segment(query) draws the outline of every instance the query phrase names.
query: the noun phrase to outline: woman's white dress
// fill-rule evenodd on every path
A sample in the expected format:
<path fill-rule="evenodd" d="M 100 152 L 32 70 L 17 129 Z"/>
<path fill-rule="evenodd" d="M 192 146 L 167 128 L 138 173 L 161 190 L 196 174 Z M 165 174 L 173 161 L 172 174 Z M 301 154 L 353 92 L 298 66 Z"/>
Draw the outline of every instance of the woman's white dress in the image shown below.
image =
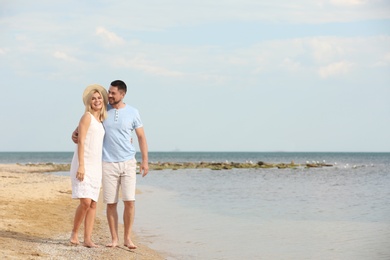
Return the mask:
<path fill-rule="evenodd" d="M 89 198 L 94 201 L 98 201 L 101 186 L 102 176 L 102 152 L 103 140 L 105 132 L 103 125 L 91 114 L 91 122 L 86 135 L 84 151 L 84 159 L 85 173 L 83 181 L 79 181 L 76 177 L 77 172 L 79 164 L 78 157 L 78 146 L 76 146 L 71 165 L 70 172 L 72 187 L 72 198 L 76 199 L 81 198 Z"/>

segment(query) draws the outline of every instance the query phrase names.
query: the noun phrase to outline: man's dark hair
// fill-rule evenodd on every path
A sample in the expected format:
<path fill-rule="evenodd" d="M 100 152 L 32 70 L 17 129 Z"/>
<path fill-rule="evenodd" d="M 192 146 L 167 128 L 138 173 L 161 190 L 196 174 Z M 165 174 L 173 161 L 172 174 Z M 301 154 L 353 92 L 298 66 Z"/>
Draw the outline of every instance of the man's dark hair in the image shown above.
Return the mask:
<path fill-rule="evenodd" d="M 112 82 L 111 81 L 111 86 L 117 87 L 119 91 L 120 90 L 121 90 L 125 92 L 126 94 L 127 90 L 127 87 L 125 83 L 126 82 L 124 82 L 121 80 L 116 80 Z"/>

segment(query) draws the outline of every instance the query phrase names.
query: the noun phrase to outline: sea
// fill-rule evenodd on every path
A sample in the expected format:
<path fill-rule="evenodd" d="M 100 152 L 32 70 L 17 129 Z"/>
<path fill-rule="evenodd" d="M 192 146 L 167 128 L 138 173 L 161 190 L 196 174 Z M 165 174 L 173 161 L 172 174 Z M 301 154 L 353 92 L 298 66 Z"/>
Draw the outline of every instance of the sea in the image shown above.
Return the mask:
<path fill-rule="evenodd" d="M 136 198 L 136 217 L 133 230 L 139 237 L 141 242 L 161 253 L 168 259 L 349 259 L 354 260 L 365 259 L 390 259 L 390 153 L 273 152 L 149 152 L 150 162 L 249 162 L 288 163 L 292 161 L 298 164 L 304 164 L 308 162 L 324 162 L 334 166 L 317 168 L 299 167 L 295 169 L 239 169 L 221 170 L 199 169 L 171 170 L 153 170 L 145 177 L 137 176 L 137 187 L 140 192 Z M 0 164 L 9 163 L 70 163 L 73 152 L 0 152 Z M 53 174 L 66 175 L 66 171 Z"/>

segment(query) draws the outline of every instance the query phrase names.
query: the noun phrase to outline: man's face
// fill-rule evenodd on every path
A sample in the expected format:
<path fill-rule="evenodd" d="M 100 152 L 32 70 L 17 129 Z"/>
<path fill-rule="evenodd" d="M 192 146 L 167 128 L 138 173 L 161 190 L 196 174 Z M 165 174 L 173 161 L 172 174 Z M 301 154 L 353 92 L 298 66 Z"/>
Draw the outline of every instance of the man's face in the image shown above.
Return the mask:
<path fill-rule="evenodd" d="M 124 91 L 118 90 L 118 88 L 114 86 L 110 86 L 108 93 L 108 100 L 110 105 L 115 105 L 122 101 L 125 95 Z"/>

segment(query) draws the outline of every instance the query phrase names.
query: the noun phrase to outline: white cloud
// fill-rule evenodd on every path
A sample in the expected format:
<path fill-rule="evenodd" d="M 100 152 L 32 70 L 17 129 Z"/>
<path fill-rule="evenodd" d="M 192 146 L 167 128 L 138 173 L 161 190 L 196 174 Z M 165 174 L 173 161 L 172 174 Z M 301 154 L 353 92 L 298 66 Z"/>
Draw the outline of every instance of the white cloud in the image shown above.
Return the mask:
<path fill-rule="evenodd" d="M 67 61 L 73 62 L 77 60 L 73 57 L 69 55 L 64 52 L 59 51 L 55 51 L 53 54 L 53 55 L 55 58 Z"/>
<path fill-rule="evenodd" d="M 195 78 L 198 78 L 204 81 L 211 83 L 215 85 L 220 85 L 224 84 L 228 81 L 228 77 L 227 77 L 223 75 L 213 75 L 205 73 L 206 74 L 203 74 L 195 75 Z"/>
<path fill-rule="evenodd" d="M 6 50 L 2 48 L 0 48 L 0 55 L 5 55 L 6 54 Z"/>
<path fill-rule="evenodd" d="M 316 38 L 318 37 L 309 39 L 308 43 L 311 49 L 312 55 L 317 62 L 328 62 L 336 58 L 336 59 L 346 54 L 346 52 L 345 47 L 349 47 L 344 43 L 345 39 L 340 38 L 326 37 Z"/>
<path fill-rule="evenodd" d="M 232 82 L 240 77 L 249 78 L 277 72 L 283 73 L 287 71 L 300 72 L 294 75 L 298 77 L 315 73 L 322 78 L 326 78 L 349 73 L 354 71 L 371 67 L 380 60 L 382 65 L 388 64 L 388 55 L 389 51 L 388 44 L 390 37 L 378 37 L 310 37 L 272 41 L 263 41 L 251 46 L 234 49 L 220 49 L 216 46 L 209 48 L 202 46 L 175 46 L 152 44 L 141 44 L 132 48 L 126 48 L 132 50 L 127 52 L 121 52 L 121 66 L 138 70 L 151 74 L 168 77 L 181 77 L 189 80 L 202 79 L 209 79 L 215 82 L 224 82 L 220 78 L 228 77 Z"/>
<path fill-rule="evenodd" d="M 233 65 L 239 65 L 237 66 L 243 65 L 247 65 L 248 63 L 249 62 L 245 59 L 237 57 L 228 57 L 226 60 L 227 63 Z"/>
<path fill-rule="evenodd" d="M 383 61 L 389 64 L 390 62 L 390 52 L 389 52 L 385 54 L 383 58 Z"/>
<path fill-rule="evenodd" d="M 330 0 L 330 3 L 334 5 L 345 6 L 352 6 L 365 4 L 368 2 L 365 0 Z"/>
<path fill-rule="evenodd" d="M 390 52 L 389 52 L 385 54 L 384 54 L 382 58 L 378 61 L 374 63 L 373 67 L 380 67 L 389 66 L 390 64 Z"/>
<path fill-rule="evenodd" d="M 114 33 L 109 31 L 103 27 L 97 27 L 96 30 L 96 35 L 100 36 L 109 42 L 116 45 L 121 45 L 125 43 L 125 40 L 120 37 Z"/>
<path fill-rule="evenodd" d="M 146 73 L 158 76 L 173 77 L 180 77 L 184 75 L 184 73 L 177 71 L 168 69 L 164 67 L 154 64 L 157 63 L 146 59 L 143 57 L 138 56 L 138 57 L 133 58 L 131 59 L 127 59 L 121 58 L 114 63 L 117 65 L 122 66 L 142 71 Z"/>
<path fill-rule="evenodd" d="M 334 76 L 344 75 L 348 73 L 351 69 L 353 65 L 352 63 L 345 61 L 342 61 L 338 62 L 332 63 L 324 67 L 319 68 L 318 73 L 319 71 L 319 75 L 323 78 L 328 78 Z"/>
<path fill-rule="evenodd" d="M 104 22 L 115 28 L 122 28 L 126 30 L 153 31 L 162 31 L 168 28 L 188 26 L 195 26 L 201 24 L 242 21 L 248 22 L 253 21 L 276 23 L 284 22 L 293 23 L 303 23 L 312 24 L 334 22 L 359 21 L 373 19 L 385 19 L 390 18 L 389 5 L 385 0 L 373 0 L 369 2 L 365 0 L 306 0 L 294 1 L 276 0 L 272 1 L 258 0 L 237 0 L 229 1 L 223 0 L 209 1 L 205 0 L 193 1 L 170 0 L 168 5 L 165 1 L 152 1 L 120 1 L 111 5 L 107 6 L 107 12 L 115 12 L 117 18 Z"/>
<path fill-rule="evenodd" d="M 283 61 L 281 66 L 287 69 L 287 70 L 294 71 L 301 69 L 301 64 L 299 62 L 295 61 L 294 60 L 289 58 L 285 58 Z"/>

